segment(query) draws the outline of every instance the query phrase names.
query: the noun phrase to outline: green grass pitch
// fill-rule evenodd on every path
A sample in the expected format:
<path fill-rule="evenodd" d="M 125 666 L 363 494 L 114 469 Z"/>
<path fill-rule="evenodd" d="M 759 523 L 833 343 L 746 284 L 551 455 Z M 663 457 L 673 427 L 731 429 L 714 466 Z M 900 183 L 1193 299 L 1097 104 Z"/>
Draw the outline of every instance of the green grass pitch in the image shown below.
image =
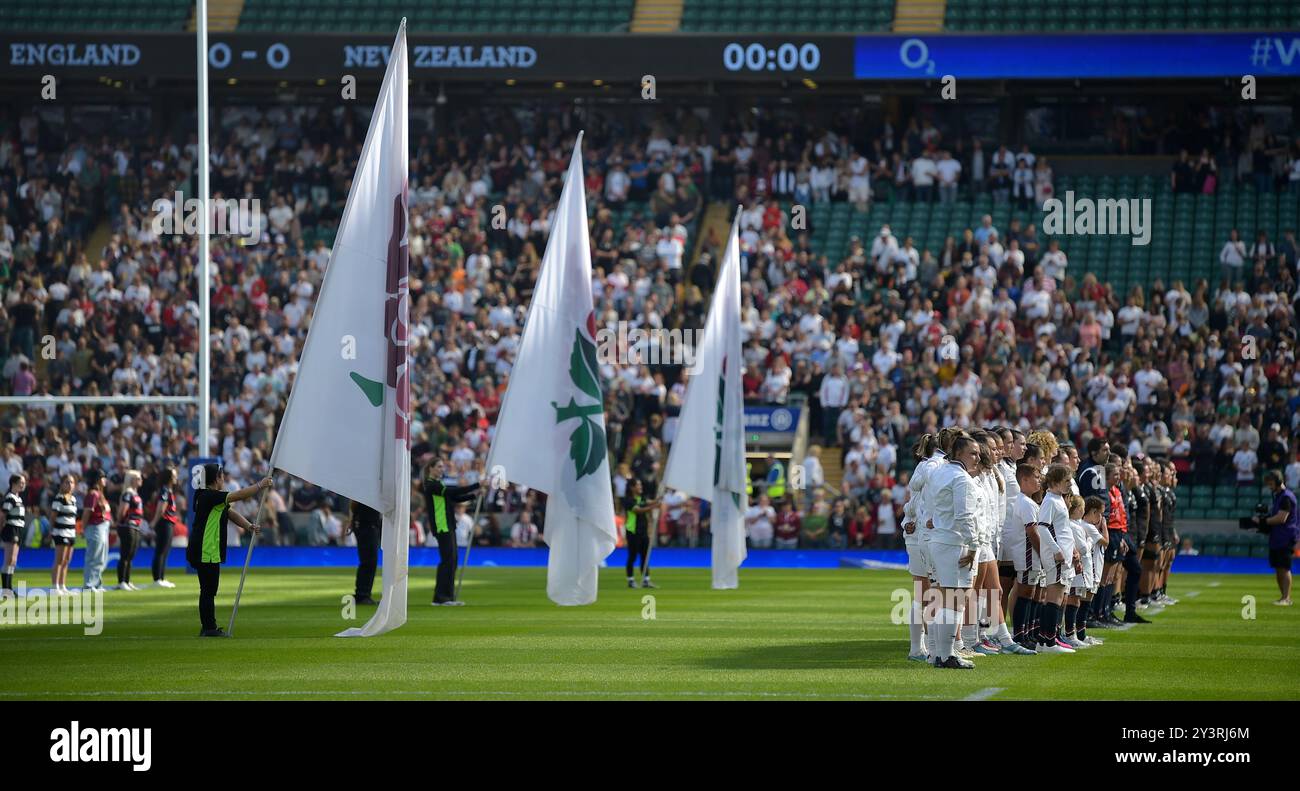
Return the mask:
<path fill-rule="evenodd" d="M 338 639 L 333 633 L 362 622 L 371 610 L 359 607 L 358 621 L 344 621 L 341 596 L 350 590 L 351 569 L 251 570 L 233 640 L 198 639 L 196 577 L 175 572 L 177 588 L 105 593 L 103 632 L 85 637 L 81 626 L 0 625 L 0 655 L 7 669 L 0 699 L 834 699 L 1300 699 L 1300 608 L 1276 608 L 1274 579 L 1266 575 L 1175 575 L 1170 592 L 1182 602 L 1152 616 L 1152 625 L 1098 632 L 1107 644 L 1072 655 L 980 657 L 973 671 L 940 671 L 906 660 L 906 627 L 892 624 L 893 592 L 909 585 L 906 574 L 891 571 L 743 569 L 739 591 L 711 591 L 708 569 L 663 569 L 654 574 L 659 590 L 627 590 L 621 569 L 604 569 L 597 605 L 563 609 L 546 600 L 544 568 L 472 568 L 466 573 L 463 608 L 431 607 L 433 569 L 413 569 L 408 623 L 395 633 L 372 639 Z M 226 625 L 238 580 L 238 566 L 223 571 L 217 621 Z M 643 618 L 645 594 L 654 594 L 654 620 Z M 1246 595 L 1255 596 L 1255 618 L 1243 617 Z M 30 585 L 47 584 L 43 574 L 18 575 Z"/>

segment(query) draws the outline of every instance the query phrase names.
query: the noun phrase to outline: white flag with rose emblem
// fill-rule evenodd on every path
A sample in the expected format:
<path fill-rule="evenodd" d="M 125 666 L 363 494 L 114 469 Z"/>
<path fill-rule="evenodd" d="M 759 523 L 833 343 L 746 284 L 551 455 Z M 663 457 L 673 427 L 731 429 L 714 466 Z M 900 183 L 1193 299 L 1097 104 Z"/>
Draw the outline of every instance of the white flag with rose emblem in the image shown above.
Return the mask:
<path fill-rule="evenodd" d="M 411 489 L 409 422 L 410 389 L 407 369 L 408 297 L 407 177 L 408 167 L 407 95 L 408 71 L 406 26 L 404 19 L 393 47 L 325 275 L 271 459 L 272 466 L 375 509 L 382 514 L 382 602 L 365 626 L 346 630 L 338 636 L 371 636 L 400 627 L 406 621 Z"/>

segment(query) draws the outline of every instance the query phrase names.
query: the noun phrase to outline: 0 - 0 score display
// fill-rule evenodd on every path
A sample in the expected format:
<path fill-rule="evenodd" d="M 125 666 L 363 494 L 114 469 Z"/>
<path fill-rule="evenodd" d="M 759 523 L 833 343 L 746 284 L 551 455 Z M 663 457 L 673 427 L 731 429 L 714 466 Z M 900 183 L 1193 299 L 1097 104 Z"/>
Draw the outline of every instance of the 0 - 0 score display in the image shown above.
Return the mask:
<path fill-rule="evenodd" d="M 733 41 L 725 46 L 723 52 L 723 65 L 729 71 L 773 72 L 816 71 L 820 65 L 821 55 L 819 47 L 812 43 L 797 44 L 788 42 L 773 46 L 757 43 L 744 44 Z"/>

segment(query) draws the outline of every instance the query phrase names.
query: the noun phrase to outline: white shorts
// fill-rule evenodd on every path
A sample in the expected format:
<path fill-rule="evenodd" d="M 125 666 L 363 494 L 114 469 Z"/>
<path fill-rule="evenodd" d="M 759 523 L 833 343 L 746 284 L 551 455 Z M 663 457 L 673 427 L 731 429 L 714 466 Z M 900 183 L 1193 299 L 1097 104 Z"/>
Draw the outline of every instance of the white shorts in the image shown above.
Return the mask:
<path fill-rule="evenodd" d="M 1032 569 L 1022 570 L 1018 571 L 1016 579 L 1022 584 L 1033 587 L 1039 587 L 1043 586 L 1045 577 L 1041 568 L 1034 568 Z"/>
<path fill-rule="evenodd" d="M 993 550 L 991 544 L 981 544 L 977 547 L 976 554 L 976 563 L 996 561 L 996 554 Z"/>
<path fill-rule="evenodd" d="M 1073 568 L 1064 562 L 1059 562 L 1045 567 L 1043 571 L 1045 578 L 1043 585 L 1051 585 L 1060 584 L 1069 586 L 1074 578 L 1075 574 Z"/>
<path fill-rule="evenodd" d="M 930 548 L 930 553 L 935 572 L 935 580 L 940 588 L 972 588 L 975 563 L 963 567 L 958 565 L 961 557 L 971 551 L 971 547 L 936 543 L 931 543 Z"/>
<path fill-rule="evenodd" d="M 917 577 L 931 577 L 932 571 L 929 555 L 929 544 L 919 541 L 906 545 L 908 556 L 908 572 Z"/>

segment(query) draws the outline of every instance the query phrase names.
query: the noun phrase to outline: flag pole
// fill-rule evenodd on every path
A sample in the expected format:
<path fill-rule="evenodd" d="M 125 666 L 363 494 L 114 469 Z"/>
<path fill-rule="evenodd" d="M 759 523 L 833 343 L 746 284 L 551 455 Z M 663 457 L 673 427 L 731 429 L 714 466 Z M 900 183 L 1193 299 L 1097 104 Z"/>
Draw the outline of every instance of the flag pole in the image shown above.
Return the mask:
<path fill-rule="evenodd" d="M 227 636 L 233 636 L 233 629 L 252 554 L 255 547 L 261 529 L 254 531 L 247 551 L 242 571 L 227 630 Z M 260 517 L 265 501 L 266 495 L 270 488 L 270 486 L 262 490 L 253 524 L 258 525 L 256 520 Z"/>
<path fill-rule="evenodd" d="M 474 539 L 477 522 L 484 497 L 484 491 L 480 485 L 480 491 L 477 498 L 466 548 L 464 562 L 460 564 L 454 594 L 456 600 L 460 600 L 460 592 L 465 568 L 468 564 L 471 549 L 474 543 Z"/>
<path fill-rule="evenodd" d="M 196 165 L 200 205 L 199 232 L 198 288 L 199 320 L 197 357 L 198 373 L 198 452 L 204 456 L 208 455 L 210 444 L 210 292 L 210 270 L 211 262 L 209 233 L 211 229 L 209 182 L 210 158 L 208 116 L 208 37 L 207 0 L 197 0 L 195 11 L 196 22 L 198 89 L 197 104 L 198 144 Z"/>
<path fill-rule="evenodd" d="M 649 540 L 645 561 L 645 568 L 648 574 L 651 567 L 650 562 L 653 549 L 657 541 L 657 536 L 659 520 L 662 515 L 663 482 L 666 471 L 667 459 L 665 455 L 655 487 L 655 497 L 660 500 L 660 506 L 653 510 L 656 518 L 651 520 Z"/>

